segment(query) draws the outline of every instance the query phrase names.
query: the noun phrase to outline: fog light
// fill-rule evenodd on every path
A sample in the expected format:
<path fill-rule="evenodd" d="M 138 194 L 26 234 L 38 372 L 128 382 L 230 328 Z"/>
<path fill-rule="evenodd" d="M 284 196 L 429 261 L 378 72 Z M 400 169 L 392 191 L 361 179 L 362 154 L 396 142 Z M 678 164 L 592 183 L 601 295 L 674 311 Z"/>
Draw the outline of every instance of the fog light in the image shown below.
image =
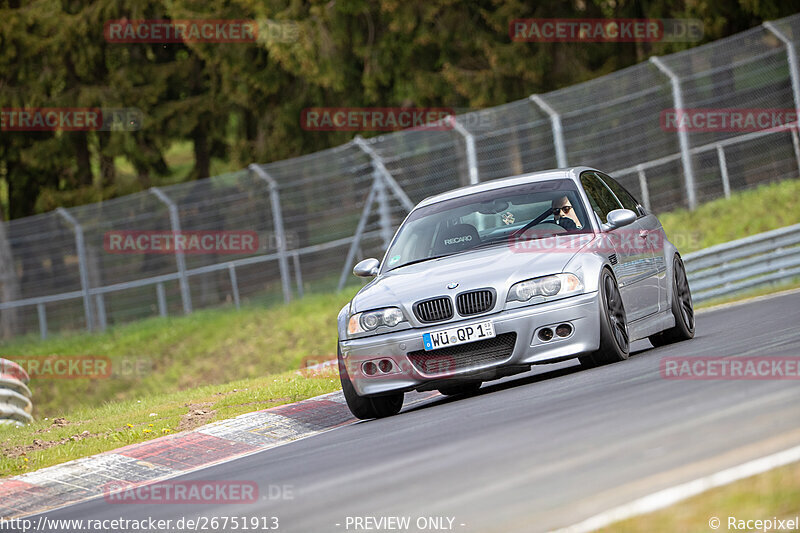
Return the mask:
<path fill-rule="evenodd" d="M 570 335 L 572 331 L 572 327 L 568 324 L 562 324 L 558 326 L 557 327 L 555 331 L 557 336 L 562 337 L 566 337 Z"/>
<path fill-rule="evenodd" d="M 382 373 L 387 373 L 391 371 L 393 367 L 392 361 L 388 359 L 384 359 L 379 362 L 378 367 Z"/>
<path fill-rule="evenodd" d="M 538 336 L 541 340 L 546 342 L 547 341 L 551 340 L 553 337 L 553 331 L 549 328 L 544 328 L 539 331 Z"/>
<path fill-rule="evenodd" d="M 369 376 L 373 376 L 377 373 L 378 369 L 377 365 L 373 362 L 369 361 L 369 362 L 364 363 L 363 368 L 364 373 Z"/>

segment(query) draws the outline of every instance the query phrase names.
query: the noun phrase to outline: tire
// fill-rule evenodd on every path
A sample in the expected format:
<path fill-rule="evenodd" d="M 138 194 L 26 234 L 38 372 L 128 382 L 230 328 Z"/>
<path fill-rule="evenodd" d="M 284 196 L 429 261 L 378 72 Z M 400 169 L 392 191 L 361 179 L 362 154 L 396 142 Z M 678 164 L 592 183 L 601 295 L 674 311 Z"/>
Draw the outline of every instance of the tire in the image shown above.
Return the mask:
<path fill-rule="evenodd" d="M 473 382 L 459 385 L 455 385 L 439 388 L 438 391 L 443 395 L 447 396 L 451 396 L 461 394 L 471 394 L 476 393 L 480 388 L 483 382 Z"/>
<path fill-rule="evenodd" d="M 593 367 L 627 360 L 629 356 L 629 339 L 626 316 L 623 304 L 616 281 L 610 270 L 603 269 L 599 286 L 601 302 L 600 317 L 600 344 L 598 350 L 589 354 L 579 357 L 581 364 L 586 367 Z"/>
<path fill-rule="evenodd" d="M 374 397 L 366 397 L 358 395 L 348 375 L 345 364 L 342 357 L 340 348 L 337 347 L 337 354 L 341 384 L 344 396 L 349 409 L 356 418 L 365 419 L 381 418 L 395 415 L 400 412 L 403 405 L 404 393 L 394 393 L 389 395 Z"/>
<path fill-rule="evenodd" d="M 695 333 L 695 323 L 692 299 L 684 266 L 680 257 L 676 254 L 673 260 L 672 307 L 672 313 L 675 319 L 675 326 L 659 333 L 648 337 L 653 347 L 658 347 L 673 343 L 691 339 Z"/>

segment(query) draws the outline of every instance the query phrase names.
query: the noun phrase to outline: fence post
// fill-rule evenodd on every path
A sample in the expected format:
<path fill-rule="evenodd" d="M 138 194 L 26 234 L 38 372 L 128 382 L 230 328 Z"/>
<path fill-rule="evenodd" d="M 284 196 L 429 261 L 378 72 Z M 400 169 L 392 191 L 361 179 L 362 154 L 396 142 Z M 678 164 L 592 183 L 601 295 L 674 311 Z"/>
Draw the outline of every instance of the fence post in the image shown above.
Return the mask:
<path fill-rule="evenodd" d="M 183 251 L 176 246 L 175 249 L 175 255 L 179 278 L 179 282 L 184 313 L 187 315 L 192 313 L 192 307 L 191 296 L 186 271 L 185 260 Z M 167 206 L 169 212 L 172 231 L 177 243 L 177 236 L 181 234 L 180 220 L 177 205 L 165 194 L 157 187 L 151 187 L 150 192 L 156 196 L 159 200 Z"/>
<path fill-rule="evenodd" d="M 797 131 L 800 126 L 800 68 L 796 51 L 793 42 L 771 22 L 764 22 L 763 26 L 783 42 L 786 48 L 787 57 L 789 68 L 796 114 L 795 126 L 792 129 L 792 140 L 796 158 L 800 168 L 800 144 L 797 137 Z"/>
<path fill-rule="evenodd" d="M 55 211 L 66 220 L 73 228 L 75 235 L 76 250 L 78 255 L 80 283 L 83 294 L 85 317 L 88 331 L 93 331 L 94 327 L 94 314 L 90 296 L 89 288 L 88 269 L 86 255 L 84 235 L 82 227 L 74 217 L 63 207 L 59 207 Z"/>
<path fill-rule="evenodd" d="M 48 334 L 47 322 L 45 305 L 42 303 L 37 303 L 37 311 L 39 323 L 40 335 L 41 339 L 46 339 Z"/>
<path fill-rule="evenodd" d="M 794 47 L 794 43 L 782 32 L 770 22 L 764 22 L 763 26 L 772 33 L 785 44 L 786 49 L 794 100 L 796 111 L 800 112 L 800 69 L 796 52 Z"/>
<path fill-rule="evenodd" d="M 228 268 L 229 274 L 235 306 L 236 310 L 240 309 L 240 297 L 238 285 L 238 281 L 235 269 L 235 265 L 233 263 L 229 263 Z"/>
<path fill-rule="evenodd" d="M 798 170 L 800 170 L 800 141 L 798 138 L 798 133 L 796 128 L 792 128 L 791 131 L 792 140 L 795 153 L 795 157 L 796 157 L 798 165 Z"/>
<path fill-rule="evenodd" d="M 371 158 L 374 168 L 395 196 L 401 203 L 406 210 L 410 212 L 414 208 L 414 204 L 395 180 L 384 164 L 380 157 L 369 145 L 363 138 L 357 135 L 354 139 L 355 144 Z"/>
<path fill-rule="evenodd" d="M 107 321 L 105 308 L 104 297 L 104 293 L 96 293 L 95 296 L 95 302 L 97 307 L 97 311 L 98 323 L 101 331 L 105 331 L 107 327 Z"/>
<path fill-rule="evenodd" d="M 689 146 L 688 135 L 684 128 L 678 127 L 678 136 L 681 156 L 689 210 L 694 210 L 696 207 L 696 190 L 691 155 Z M 680 118 L 682 118 L 684 108 L 683 97 L 678 76 L 671 70 L 656 56 L 651 56 L 649 59 L 659 70 L 669 78 L 672 86 L 673 99 L 676 115 Z"/>
<path fill-rule="evenodd" d="M 450 115 L 449 119 L 455 131 L 461 135 L 464 139 L 466 147 L 466 152 L 469 175 L 469 183 L 473 185 L 480 182 L 479 177 L 476 150 L 474 136 L 463 125 L 459 123 L 456 116 Z"/>
<path fill-rule="evenodd" d="M 637 171 L 638 177 L 641 193 L 643 205 L 648 213 L 650 212 L 651 208 L 650 206 L 649 189 L 646 178 L 644 167 L 641 165 L 637 165 L 636 169 Z"/>
<path fill-rule="evenodd" d="M 261 179 L 267 183 L 270 197 L 270 201 L 278 255 L 279 268 L 284 302 L 287 303 L 292 300 L 292 295 L 290 283 L 290 274 L 288 265 L 285 233 L 283 222 L 278 185 L 274 178 L 270 175 L 260 166 L 256 164 L 252 164 L 247 167 Z"/>
<path fill-rule="evenodd" d="M 362 137 L 356 136 L 354 140 L 355 144 L 371 158 L 373 164 L 375 180 L 373 186 L 377 196 L 379 218 L 384 250 L 388 249 L 393 233 L 393 229 L 391 221 L 391 215 L 388 202 L 387 187 L 391 188 L 391 190 L 409 212 L 413 209 L 413 204 L 391 175 L 380 157 L 368 144 Z"/>
<path fill-rule="evenodd" d="M 724 147 L 718 143 L 716 149 L 721 172 L 721 176 L 724 194 L 725 198 L 730 198 L 731 193 L 730 186 L 729 177 L 725 153 L 724 152 Z"/>
<path fill-rule="evenodd" d="M 372 204 L 375 200 L 377 185 L 380 179 L 377 175 L 374 175 L 373 185 L 371 186 L 366 200 L 352 241 L 346 257 L 337 287 L 337 290 L 342 290 L 347 280 L 348 272 L 352 267 L 352 263 L 361 240 L 366 224 L 368 218 L 371 211 Z"/>
<path fill-rule="evenodd" d="M 293 262 L 295 274 L 296 286 L 297 286 L 298 298 L 303 298 L 304 294 L 302 275 L 299 253 L 295 250 L 293 253 Z"/>
<path fill-rule="evenodd" d="M 167 315 L 167 307 L 165 291 L 163 283 L 160 282 L 156 284 L 157 299 L 159 312 L 159 316 L 166 317 Z"/>
<path fill-rule="evenodd" d="M 560 115 L 538 95 L 530 95 L 529 99 L 541 108 L 550 117 L 556 155 L 557 164 L 559 168 L 564 168 L 568 166 L 563 131 Z"/>
<path fill-rule="evenodd" d="M 382 242 L 384 250 L 388 249 L 392 236 L 392 229 L 391 216 L 385 182 L 379 178 L 376 182 L 376 187 L 379 221 Z"/>

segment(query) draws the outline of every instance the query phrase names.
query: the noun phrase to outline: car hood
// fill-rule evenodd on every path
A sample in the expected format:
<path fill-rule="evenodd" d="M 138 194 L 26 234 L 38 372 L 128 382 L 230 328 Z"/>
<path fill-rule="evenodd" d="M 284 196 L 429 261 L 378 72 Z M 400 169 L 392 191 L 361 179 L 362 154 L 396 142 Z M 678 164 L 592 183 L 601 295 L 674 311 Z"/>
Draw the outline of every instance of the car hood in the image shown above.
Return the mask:
<path fill-rule="evenodd" d="M 464 291 L 487 287 L 495 288 L 498 298 L 504 299 L 511 284 L 530 278 L 562 272 L 569 260 L 575 255 L 575 251 L 520 251 L 508 246 L 500 245 L 495 247 L 460 253 L 400 268 L 381 275 L 366 286 L 353 298 L 351 312 L 358 312 L 388 306 L 400 306 L 409 312 L 414 302 L 427 298 L 449 294 L 454 295 Z M 453 289 L 446 288 L 451 282 L 459 285 Z"/>

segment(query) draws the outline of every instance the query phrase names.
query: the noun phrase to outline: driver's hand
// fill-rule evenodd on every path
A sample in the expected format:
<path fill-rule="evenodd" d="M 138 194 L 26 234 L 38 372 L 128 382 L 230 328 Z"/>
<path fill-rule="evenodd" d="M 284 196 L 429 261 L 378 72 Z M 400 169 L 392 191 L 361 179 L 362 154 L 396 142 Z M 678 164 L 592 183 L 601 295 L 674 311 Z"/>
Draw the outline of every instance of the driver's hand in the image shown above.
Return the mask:
<path fill-rule="evenodd" d="M 570 231 L 577 230 L 577 226 L 575 222 L 571 219 L 567 217 L 560 217 L 556 223 L 566 230 Z"/>

